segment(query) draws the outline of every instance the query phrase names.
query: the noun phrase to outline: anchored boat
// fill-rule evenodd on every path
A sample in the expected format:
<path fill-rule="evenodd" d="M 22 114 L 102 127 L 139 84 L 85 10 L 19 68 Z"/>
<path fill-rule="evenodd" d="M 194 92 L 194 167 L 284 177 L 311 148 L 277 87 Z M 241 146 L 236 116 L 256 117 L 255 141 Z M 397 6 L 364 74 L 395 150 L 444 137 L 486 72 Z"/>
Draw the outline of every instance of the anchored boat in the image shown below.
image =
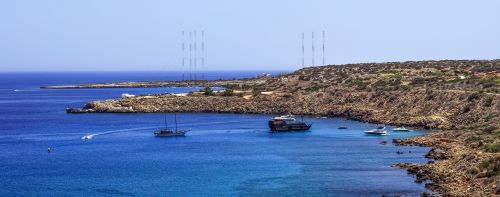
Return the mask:
<path fill-rule="evenodd" d="M 287 115 L 283 116 L 280 116 L 272 118 L 268 123 L 271 132 L 277 132 L 298 131 L 306 131 L 310 129 L 312 125 L 313 124 L 308 124 L 303 121 L 297 121 L 294 117 L 293 115 Z"/>
<path fill-rule="evenodd" d="M 164 120 L 165 124 L 165 128 L 163 128 L 153 133 L 157 137 L 172 137 L 185 136 L 185 134 L 190 130 L 178 130 L 177 123 L 177 118 L 176 113 L 174 114 L 175 118 L 175 130 L 169 129 L 167 125 L 167 122 L 166 113 L 165 116 Z"/>
<path fill-rule="evenodd" d="M 393 128 L 392 131 L 405 132 L 409 131 L 410 130 L 404 127 L 399 127 L 397 128 Z"/>
<path fill-rule="evenodd" d="M 385 127 L 381 126 L 379 127 L 378 127 L 375 129 L 370 130 L 366 131 L 364 131 L 365 134 L 372 135 L 388 135 L 388 133 L 385 129 Z"/>

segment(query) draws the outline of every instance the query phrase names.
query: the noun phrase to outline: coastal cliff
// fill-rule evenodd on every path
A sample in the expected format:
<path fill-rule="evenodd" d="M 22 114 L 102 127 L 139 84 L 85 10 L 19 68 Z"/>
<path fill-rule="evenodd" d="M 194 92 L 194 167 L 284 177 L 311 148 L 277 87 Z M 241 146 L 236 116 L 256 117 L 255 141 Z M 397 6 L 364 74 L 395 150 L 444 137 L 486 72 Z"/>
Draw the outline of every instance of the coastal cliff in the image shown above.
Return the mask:
<path fill-rule="evenodd" d="M 398 62 L 372 64 L 334 65 L 301 69 L 292 73 L 262 78 L 231 81 L 212 85 L 226 87 L 225 92 L 194 92 L 183 96 L 167 94 L 138 96 L 111 100 L 90 102 L 80 109 L 68 109 L 72 113 L 139 113 L 162 112 L 205 112 L 228 113 L 297 114 L 320 116 L 340 116 L 370 122 L 423 127 L 435 130 L 435 132 L 425 136 L 394 141 L 398 145 L 407 145 L 430 146 L 435 147 L 428 156 L 434 161 L 426 165 L 404 164 L 396 166 L 407 168 L 409 172 L 415 174 L 417 180 L 433 180 L 427 186 L 445 196 L 500 196 L 500 60 L 484 61 L 459 61 L 446 60 L 442 61 Z M 85 86 L 74 86 L 74 88 L 85 88 Z"/>

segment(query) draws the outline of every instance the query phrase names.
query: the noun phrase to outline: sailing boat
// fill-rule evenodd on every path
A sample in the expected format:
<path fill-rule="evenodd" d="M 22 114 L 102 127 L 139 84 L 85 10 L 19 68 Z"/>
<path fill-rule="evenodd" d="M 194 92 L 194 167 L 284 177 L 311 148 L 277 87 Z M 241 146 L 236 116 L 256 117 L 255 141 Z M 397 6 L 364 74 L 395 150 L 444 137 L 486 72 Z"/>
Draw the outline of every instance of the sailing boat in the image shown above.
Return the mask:
<path fill-rule="evenodd" d="M 167 123 L 167 115 L 165 112 L 164 120 L 165 124 L 165 128 L 163 128 L 153 133 L 157 137 L 169 137 L 184 136 L 189 131 L 187 130 L 178 130 L 177 125 L 177 117 L 176 113 L 174 113 L 175 119 L 175 130 L 172 130 L 168 128 Z"/>

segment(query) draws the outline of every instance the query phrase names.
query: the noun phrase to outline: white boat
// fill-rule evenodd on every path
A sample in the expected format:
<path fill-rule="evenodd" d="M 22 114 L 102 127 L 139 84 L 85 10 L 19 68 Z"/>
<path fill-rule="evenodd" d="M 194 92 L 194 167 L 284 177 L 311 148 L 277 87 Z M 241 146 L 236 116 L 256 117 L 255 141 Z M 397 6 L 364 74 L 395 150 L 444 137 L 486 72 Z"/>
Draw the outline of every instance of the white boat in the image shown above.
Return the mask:
<path fill-rule="evenodd" d="M 385 127 L 381 127 L 383 126 L 379 127 L 375 128 L 377 129 L 367 130 L 369 131 L 364 131 L 365 134 L 372 135 L 388 135 L 388 133 L 385 129 Z"/>
<path fill-rule="evenodd" d="M 90 134 L 88 134 L 84 136 L 80 139 L 86 140 L 89 140 L 93 138 L 94 135 Z"/>
<path fill-rule="evenodd" d="M 399 127 L 397 128 L 393 128 L 392 131 L 405 132 L 409 131 L 410 130 L 404 127 Z"/>
<path fill-rule="evenodd" d="M 124 93 L 120 96 L 123 98 L 135 97 L 135 95 L 126 93 Z"/>

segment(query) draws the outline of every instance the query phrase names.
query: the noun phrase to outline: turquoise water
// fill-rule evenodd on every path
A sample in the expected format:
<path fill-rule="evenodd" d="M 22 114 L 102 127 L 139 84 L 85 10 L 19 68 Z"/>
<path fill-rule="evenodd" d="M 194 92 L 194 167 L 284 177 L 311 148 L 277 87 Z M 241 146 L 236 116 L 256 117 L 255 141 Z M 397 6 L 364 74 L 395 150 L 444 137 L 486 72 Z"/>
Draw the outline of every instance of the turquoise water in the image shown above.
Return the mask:
<path fill-rule="evenodd" d="M 104 75 L 84 73 L 5 73 L 0 75 L 0 192 L 0 196 L 222 196 L 375 196 L 393 194 L 416 196 L 426 190 L 422 184 L 414 183 L 413 178 L 407 175 L 405 170 L 390 168 L 391 164 L 402 162 L 426 162 L 423 156 L 429 149 L 417 147 L 396 147 L 391 144 L 381 145 L 381 141 L 424 134 L 420 131 L 405 133 L 390 132 L 391 136 L 365 136 L 362 131 L 372 128 L 376 125 L 336 118 L 304 117 L 313 124 L 311 132 L 270 134 L 266 122 L 272 116 L 266 115 L 216 114 L 186 113 L 178 114 L 179 128 L 192 130 L 186 137 L 172 138 L 154 138 L 152 132 L 163 124 L 163 114 L 66 114 L 64 110 L 67 106 L 81 106 L 87 101 L 119 97 L 123 93 L 140 94 L 170 92 L 183 92 L 195 90 L 191 88 L 99 89 L 77 90 L 41 90 L 36 87 L 46 85 L 157 79 L 172 79 L 177 74 L 139 73 L 108 73 Z M 227 72 L 213 78 L 251 77 L 257 73 L 233 73 Z M 85 141 L 80 138 L 88 133 L 97 134 L 92 140 Z M 339 125 L 347 125 L 350 129 L 338 130 Z M 47 152 L 48 146 L 53 149 L 52 154 Z M 406 154 L 395 154 L 399 149 Z"/>

